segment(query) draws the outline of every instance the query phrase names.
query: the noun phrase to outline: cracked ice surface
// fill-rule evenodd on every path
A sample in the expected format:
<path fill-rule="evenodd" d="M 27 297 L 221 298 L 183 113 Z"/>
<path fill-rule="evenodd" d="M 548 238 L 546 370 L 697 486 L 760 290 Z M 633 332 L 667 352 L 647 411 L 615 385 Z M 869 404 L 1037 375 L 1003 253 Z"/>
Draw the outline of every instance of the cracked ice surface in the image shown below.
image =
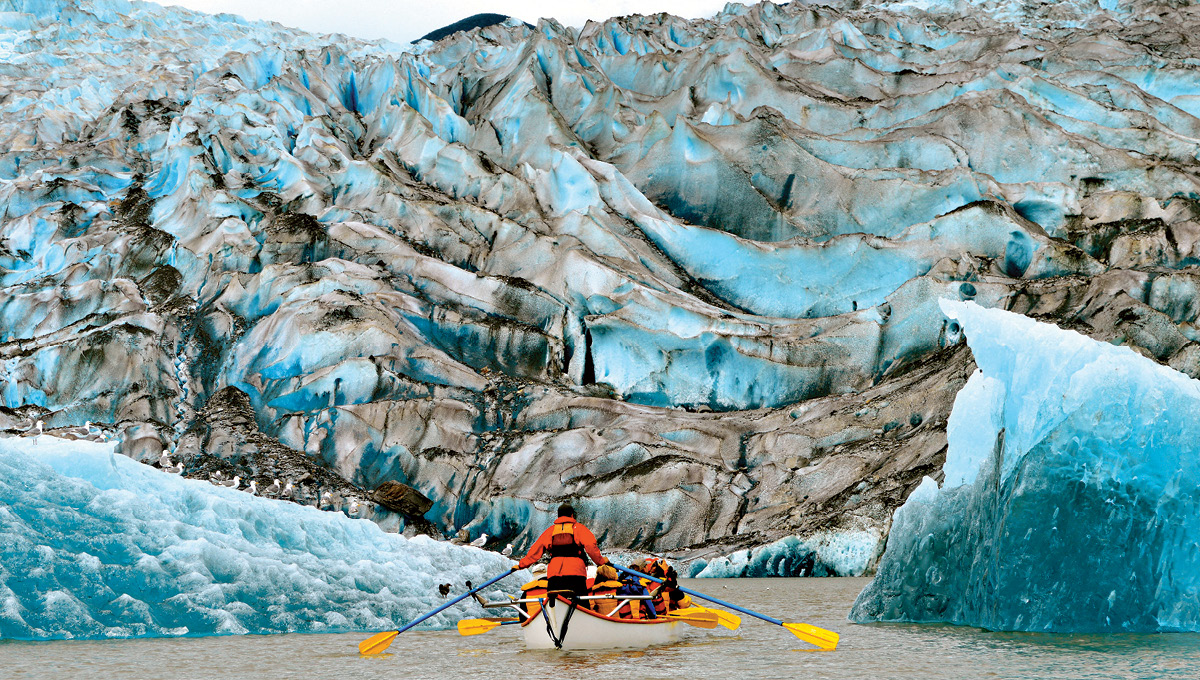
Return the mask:
<path fill-rule="evenodd" d="M 383 532 L 376 524 L 286 502 L 254 497 L 244 492 L 172 476 L 113 453 L 113 445 L 68 441 L 41 435 L 35 444 L 32 438 L 0 438 L 0 614 L 0 638 L 23 639 L 146 637 L 217 634 L 386 630 L 436 607 L 439 583 L 481 582 L 507 569 L 512 563 L 499 554 L 435 541 L 423 536 L 411 539 Z M 481 615 L 475 605 L 464 605 L 431 619 L 432 626 L 449 626 L 465 609 Z"/>
<path fill-rule="evenodd" d="M 1077 632 L 1200 631 L 1199 574 L 1194 558 L 1200 530 L 1200 494 L 1196 476 L 1200 436 L 1200 383 L 1123 347 L 1116 347 L 1008 312 L 948 301 L 942 303 L 947 314 L 961 323 L 980 369 L 958 395 L 950 421 L 945 483 L 940 487 L 928 477 L 897 512 L 877 576 L 860 595 L 850 617 L 857 621 L 937 621 L 1002 630 Z"/>

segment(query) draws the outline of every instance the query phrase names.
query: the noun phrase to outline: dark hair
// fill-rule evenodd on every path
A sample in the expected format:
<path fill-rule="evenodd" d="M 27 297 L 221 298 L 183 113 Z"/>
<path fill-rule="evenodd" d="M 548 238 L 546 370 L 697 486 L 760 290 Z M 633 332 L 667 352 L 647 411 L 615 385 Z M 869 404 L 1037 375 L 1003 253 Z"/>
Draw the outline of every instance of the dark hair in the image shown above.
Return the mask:
<path fill-rule="evenodd" d="M 575 510 L 572 505 L 568 502 L 563 502 L 558 509 L 558 516 L 563 517 L 563 516 L 575 518 Z"/>

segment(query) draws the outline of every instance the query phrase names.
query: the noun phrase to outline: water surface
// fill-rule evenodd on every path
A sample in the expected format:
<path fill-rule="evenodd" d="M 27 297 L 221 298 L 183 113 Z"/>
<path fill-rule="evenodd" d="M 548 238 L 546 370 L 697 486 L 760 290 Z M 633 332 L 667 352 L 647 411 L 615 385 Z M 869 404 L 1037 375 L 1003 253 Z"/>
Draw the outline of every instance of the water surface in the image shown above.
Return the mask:
<path fill-rule="evenodd" d="M 510 680 L 708 678 L 788 678 L 839 679 L 918 678 L 922 680 L 961 680 L 965 678 L 1109 679 L 1124 678 L 1200 678 L 1200 634 L 1124 635 L 1059 635 L 988 632 L 965 627 L 893 624 L 857 625 L 845 621 L 848 610 L 867 579 L 831 578 L 827 579 L 710 579 L 686 581 L 687 586 L 789 621 L 805 622 L 840 632 L 843 641 L 835 652 L 815 651 L 783 629 L 745 616 L 740 631 L 692 629 L 683 643 L 640 651 L 580 652 L 526 651 L 515 626 L 504 626 L 479 636 L 463 637 L 452 631 L 411 631 L 398 637 L 384 656 L 367 658 L 356 653 L 364 634 L 248 636 L 100 641 L 0 642 L 0 678 L 264 678 L 397 678 L 405 680 L 488 677 Z"/>

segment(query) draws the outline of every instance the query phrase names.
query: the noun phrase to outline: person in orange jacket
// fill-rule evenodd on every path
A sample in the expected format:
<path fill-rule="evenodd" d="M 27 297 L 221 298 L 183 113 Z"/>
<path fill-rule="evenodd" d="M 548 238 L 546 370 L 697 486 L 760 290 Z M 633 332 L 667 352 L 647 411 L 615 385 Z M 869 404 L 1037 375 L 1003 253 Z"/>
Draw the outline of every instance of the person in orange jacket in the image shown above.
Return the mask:
<path fill-rule="evenodd" d="M 540 559 L 545 552 L 551 555 L 547 573 L 547 591 L 568 591 L 572 598 L 584 596 L 588 593 L 586 557 L 590 557 L 597 566 L 609 563 L 599 551 L 595 537 L 589 529 L 575 519 L 575 509 L 568 503 L 563 503 L 558 509 L 558 518 L 537 540 L 524 557 L 513 567 L 514 571 L 529 567 Z"/>

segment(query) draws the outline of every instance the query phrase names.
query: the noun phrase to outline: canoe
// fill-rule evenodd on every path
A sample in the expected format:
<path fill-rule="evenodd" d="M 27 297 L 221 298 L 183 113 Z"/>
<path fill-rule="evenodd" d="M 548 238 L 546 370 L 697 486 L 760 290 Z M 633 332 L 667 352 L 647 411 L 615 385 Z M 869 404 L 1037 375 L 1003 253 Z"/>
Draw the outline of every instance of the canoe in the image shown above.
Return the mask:
<path fill-rule="evenodd" d="M 647 620 L 638 620 L 611 618 L 580 606 L 569 620 L 561 650 L 579 650 L 625 648 L 641 648 L 674 642 L 680 639 L 687 624 L 677 619 L 662 618 Z M 554 649 L 555 645 L 547 630 L 546 619 L 540 612 L 538 605 L 531 605 L 530 610 L 536 614 L 521 623 L 527 649 Z M 570 605 L 565 599 L 560 598 L 556 605 L 547 609 L 548 618 L 557 635 L 561 629 L 561 623 Z"/>

